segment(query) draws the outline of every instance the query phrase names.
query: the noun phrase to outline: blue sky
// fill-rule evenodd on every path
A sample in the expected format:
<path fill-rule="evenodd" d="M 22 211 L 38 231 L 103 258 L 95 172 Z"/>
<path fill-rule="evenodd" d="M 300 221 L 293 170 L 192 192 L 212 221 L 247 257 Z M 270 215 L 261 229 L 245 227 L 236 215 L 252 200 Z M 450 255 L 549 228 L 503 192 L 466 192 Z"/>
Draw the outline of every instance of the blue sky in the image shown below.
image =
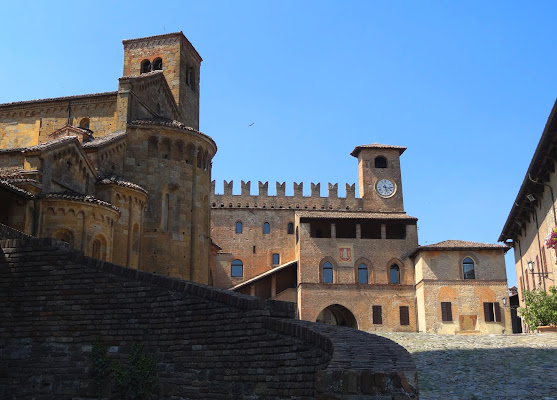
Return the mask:
<path fill-rule="evenodd" d="M 241 180 L 252 180 L 252 194 L 259 180 L 269 181 L 270 193 L 274 193 L 274 181 L 287 181 L 287 194 L 292 193 L 292 182 L 303 182 L 308 195 L 311 182 L 322 182 L 322 195 L 326 195 L 326 182 L 338 182 L 341 195 L 345 184 L 357 182 L 357 160 L 348 154 L 357 145 L 376 142 L 409 147 L 401 159 L 406 212 L 418 218 L 420 245 L 451 239 L 496 242 L 508 214 L 557 94 L 554 30 L 557 2 L 474 1 L 460 2 L 432 1 L 345 1 L 243 1 L 111 2 L 95 1 L 3 3 L 0 7 L 2 21 L 0 46 L 4 59 L 0 83 L 0 103 L 115 90 L 122 71 L 122 40 L 182 30 L 204 59 L 201 75 L 201 130 L 215 139 L 219 148 L 213 163 L 213 177 L 222 191 L 222 179 L 233 179 L 239 192 Z M 507 257 L 509 285 L 516 284 L 513 257 Z"/>

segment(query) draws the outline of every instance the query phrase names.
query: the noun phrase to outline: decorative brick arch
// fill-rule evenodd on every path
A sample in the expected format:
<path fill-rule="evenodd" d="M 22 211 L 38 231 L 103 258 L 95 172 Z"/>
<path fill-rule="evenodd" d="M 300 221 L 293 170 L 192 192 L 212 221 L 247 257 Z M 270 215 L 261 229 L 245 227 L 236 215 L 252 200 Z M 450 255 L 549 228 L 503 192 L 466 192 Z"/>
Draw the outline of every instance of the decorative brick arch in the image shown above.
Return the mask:
<path fill-rule="evenodd" d="M 404 263 L 398 259 L 396 258 L 392 258 L 392 259 L 388 261 L 386 266 L 387 282 L 388 284 L 392 284 L 390 275 L 391 273 L 391 267 L 394 265 L 398 266 L 399 270 L 399 282 L 396 284 L 402 284 L 404 281 L 404 273 L 405 275 L 404 267 Z"/>
<path fill-rule="evenodd" d="M 353 328 L 358 329 L 358 323 L 356 318 L 354 314 L 346 307 L 340 304 L 333 303 L 321 310 L 316 319 L 316 322 L 332 325 L 345 326 Z"/>

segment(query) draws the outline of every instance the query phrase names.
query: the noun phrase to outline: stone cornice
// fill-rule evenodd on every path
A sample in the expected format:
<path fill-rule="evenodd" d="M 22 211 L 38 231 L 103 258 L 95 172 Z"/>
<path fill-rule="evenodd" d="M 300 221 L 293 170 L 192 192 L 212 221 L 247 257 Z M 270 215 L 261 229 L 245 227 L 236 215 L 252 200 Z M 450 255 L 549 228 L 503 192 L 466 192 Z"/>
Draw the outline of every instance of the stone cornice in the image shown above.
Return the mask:
<path fill-rule="evenodd" d="M 502 285 L 507 286 L 507 280 L 505 279 L 482 280 L 476 279 L 475 280 L 469 279 L 444 280 L 428 279 L 423 279 L 416 283 L 417 288 L 425 285 L 426 284 L 430 285 L 443 286 L 451 285 L 466 286 L 489 286 L 496 285 L 494 286 Z"/>
<path fill-rule="evenodd" d="M 141 38 L 124 40 L 122 41 L 125 50 L 130 49 L 135 49 L 150 46 L 162 46 L 172 44 L 179 40 L 182 48 L 184 50 L 189 54 L 199 63 L 203 61 L 201 57 L 194 47 L 185 36 L 182 31 L 171 33 Z"/>
<path fill-rule="evenodd" d="M 95 104 L 111 102 L 116 102 L 117 92 L 103 92 L 105 93 L 90 94 L 53 98 L 42 99 L 36 100 L 15 102 L 0 104 L 0 117 L 7 114 L 29 111 L 35 111 L 43 109 L 55 109 L 59 108 L 66 110 L 69 101 L 73 105 Z"/>

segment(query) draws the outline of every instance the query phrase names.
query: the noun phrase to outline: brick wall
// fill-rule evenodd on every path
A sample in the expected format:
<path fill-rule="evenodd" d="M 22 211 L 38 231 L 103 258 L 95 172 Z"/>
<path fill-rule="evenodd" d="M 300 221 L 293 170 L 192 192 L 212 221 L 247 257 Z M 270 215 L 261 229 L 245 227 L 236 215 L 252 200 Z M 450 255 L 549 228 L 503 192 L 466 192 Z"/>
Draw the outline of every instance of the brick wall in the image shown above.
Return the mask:
<path fill-rule="evenodd" d="M 256 298 L 115 265 L 87 258 L 52 239 L 31 239 L 0 224 L 0 399 L 24 399 L 95 398 L 95 387 L 89 372 L 91 347 L 97 339 L 110 347 L 109 353 L 113 359 L 127 359 L 133 343 L 145 343 L 147 351 L 154 353 L 158 362 L 159 388 L 158 398 L 171 399 L 194 398 L 300 398 L 345 399 L 353 398 L 390 399 L 417 398 L 417 376 L 413 360 L 403 348 L 386 339 L 348 329 L 293 320 L 293 304 Z"/>

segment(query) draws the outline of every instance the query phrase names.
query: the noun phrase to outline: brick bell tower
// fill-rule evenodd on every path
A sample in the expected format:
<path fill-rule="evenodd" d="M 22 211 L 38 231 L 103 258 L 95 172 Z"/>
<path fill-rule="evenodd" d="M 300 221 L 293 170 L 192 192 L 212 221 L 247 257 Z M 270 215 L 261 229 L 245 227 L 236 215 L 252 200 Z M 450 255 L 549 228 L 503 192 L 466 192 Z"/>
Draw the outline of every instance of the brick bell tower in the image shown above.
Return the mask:
<path fill-rule="evenodd" d="M 199 87 L 200 67 L 202 59 L 198 53 L 181 31 L 176 33 L 172 33 L 123 41 L 124 49 L 124 63 L 123 76 L 136 76 L 162 70 L 179 109 L 181 122 L 197 130 L 199 129 Z"/>
<path fill-rule="evenodd" d="M 375 144 L 357 146 L 350 154 L 358 159 L 359 195 L 363 200 L 364 209 L 370 211 L 395 212 L 404 212 L 400 162 L 400 155 L 407 149 L 403 147 L 373 143 Z"/>

